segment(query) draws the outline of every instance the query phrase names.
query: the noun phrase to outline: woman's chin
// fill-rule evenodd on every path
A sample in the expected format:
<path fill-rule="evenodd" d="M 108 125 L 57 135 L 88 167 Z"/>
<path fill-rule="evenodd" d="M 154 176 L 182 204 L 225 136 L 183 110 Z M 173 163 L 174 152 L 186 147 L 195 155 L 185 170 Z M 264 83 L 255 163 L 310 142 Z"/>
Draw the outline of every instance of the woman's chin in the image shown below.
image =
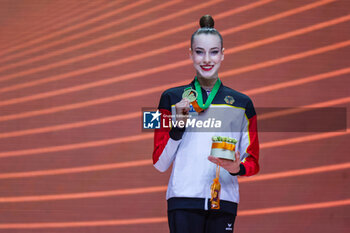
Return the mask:
<path fill-rule="evenodd" d="M 197 77 L 207 79 L 216 79 L 217 75 L 214 74 L 216 73 L 208 72 L 197 72 Z"/>
<path fill-rule="evenodd" d="M 202 78 L 208 80 L 213 79 L 217 79 L 218 77 L 218 75 L 217 71 L 213 70 L 209 71 L 198 70 L 197 68 L 197 76 L 198 78 Z"/>

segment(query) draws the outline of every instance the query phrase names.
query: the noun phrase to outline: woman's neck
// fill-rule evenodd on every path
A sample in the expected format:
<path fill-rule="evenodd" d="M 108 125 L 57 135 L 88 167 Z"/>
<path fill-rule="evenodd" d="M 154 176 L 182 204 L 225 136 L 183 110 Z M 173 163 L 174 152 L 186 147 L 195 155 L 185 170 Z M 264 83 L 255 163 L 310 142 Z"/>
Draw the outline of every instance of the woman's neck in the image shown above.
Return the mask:
<path fill-rule="evenodd" d="M 199 76 L 197 76 L 197 78 L 201 87 L 206 90 L 211 90 L 214 86 L 218 78 L 216 78 L 206 79 Z"/>

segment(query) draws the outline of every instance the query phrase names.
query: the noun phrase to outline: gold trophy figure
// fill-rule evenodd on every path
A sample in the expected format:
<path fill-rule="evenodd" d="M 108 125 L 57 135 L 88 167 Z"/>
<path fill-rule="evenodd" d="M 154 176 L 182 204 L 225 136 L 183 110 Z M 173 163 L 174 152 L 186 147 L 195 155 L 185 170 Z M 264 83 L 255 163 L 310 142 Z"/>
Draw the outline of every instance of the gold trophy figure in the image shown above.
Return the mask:
<path fill-rule="evenodd" d="M 211 209 L 220 209 L 220 197 L 221 183 L 220 185 L 219 180 L 220 166 L 217 166 L 216 177 L 215 179 L 214 177 L 213 184 L 211 186 L 211 200 L 210 198 L 211 204 Z"/>

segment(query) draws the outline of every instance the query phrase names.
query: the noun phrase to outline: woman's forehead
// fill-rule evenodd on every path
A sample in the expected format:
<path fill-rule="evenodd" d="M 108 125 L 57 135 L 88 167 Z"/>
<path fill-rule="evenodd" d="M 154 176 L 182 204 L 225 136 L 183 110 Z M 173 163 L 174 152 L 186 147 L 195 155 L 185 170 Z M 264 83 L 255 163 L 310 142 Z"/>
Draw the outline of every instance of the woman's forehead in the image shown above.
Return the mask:
<path fill-rule="evenodd" d="M 198 47 L 206 49 L 215 48 L 215 47 L 220 48 L 221 46 L 221 42 L 219 36 L 214 34 L 200 34 L 195 36 L 193 42 L 193 46 L 194 48 Z"/>

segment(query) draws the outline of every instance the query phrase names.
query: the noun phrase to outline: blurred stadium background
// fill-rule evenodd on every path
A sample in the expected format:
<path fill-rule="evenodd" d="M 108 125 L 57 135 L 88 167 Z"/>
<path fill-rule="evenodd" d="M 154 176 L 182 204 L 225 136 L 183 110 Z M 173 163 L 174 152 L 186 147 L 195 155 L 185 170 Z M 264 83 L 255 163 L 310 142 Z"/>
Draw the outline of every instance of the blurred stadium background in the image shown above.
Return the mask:
<path fill-rule="evenodd" d="M 271 107 L 343 107 L 348 109 L 350 105 L 350 0 L 218 0 L 198 1 L 173 0 L 167 1 L 153 0 L 111 1 L 107 0 L 79 1 L 57 0 L 0 0 L 0 232 L 12 233 L 115 232 L 168 232 L 166 213 L 165 191 L 170 172 L 160 173 L 152 167 L 153 133 L 141 132 L 141 107 L 157 107 L 160 95 L 165 89 L 190 82 L 195 73 L 188 56 L 190 36 L 198 27 L 198 19 L 205 14 L 211 14 L 216 22 L 216 27 L 224 36 L 225 58 L 219 75 L 224 84 L 249 95 L 253 100 L 256 108 Z M 234 232 L 245 233 L 252 232 L 269 233 L 274 232 L 297 233 L 349 232 L 350 205 L 349 171 L 350 165 L 349 128 L 338 131 L 318 132 L 260 132 L 261 154 L 261 172 L 254 177 L 240 178 L 241 201 Z"/>

